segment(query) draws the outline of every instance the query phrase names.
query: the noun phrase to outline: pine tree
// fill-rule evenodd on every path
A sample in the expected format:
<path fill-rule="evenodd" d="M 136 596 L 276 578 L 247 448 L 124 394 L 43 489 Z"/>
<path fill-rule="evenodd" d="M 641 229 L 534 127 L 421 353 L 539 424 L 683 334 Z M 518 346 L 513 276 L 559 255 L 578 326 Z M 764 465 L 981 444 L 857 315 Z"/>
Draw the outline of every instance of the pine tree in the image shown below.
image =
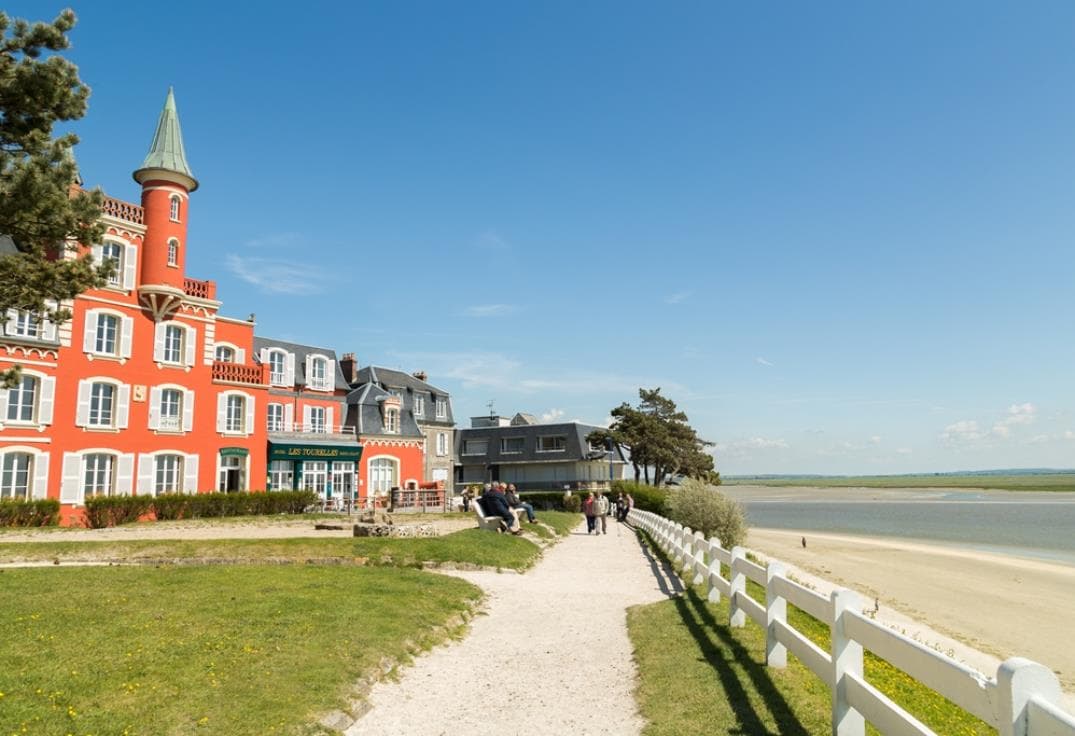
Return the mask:
<path fill-rule="evenodd" d="M 58 323 L 70 319 L 70 312 L 54 306 L 94 286 L 101 286 L 109 274 L 110 265 L 96 267 L 88 257 L 75 258 L 77 243 L 94 243 L 101 237 L 104 228 L 100 221 L 102 193 L 82 191 L 76 184 L 78 176 L 72 150 L 79 140 L 72 132 L 53 137 L 54 124 L 80 119 L 86 112 L 89 89 L 79 78 L 77 66 L 58 54 L 71 46 L 67 35 L 77 22 L 73 11 L 66 10 L 50 23 L 12 19 L 0 11 L 0 236 L 10 237 L 17 252 L 0 257 L 0 320 L 8 309 L 27 310 Z M 0 382 L 7 387 L 17 381 L 18 368 L 0 374 Z"/>

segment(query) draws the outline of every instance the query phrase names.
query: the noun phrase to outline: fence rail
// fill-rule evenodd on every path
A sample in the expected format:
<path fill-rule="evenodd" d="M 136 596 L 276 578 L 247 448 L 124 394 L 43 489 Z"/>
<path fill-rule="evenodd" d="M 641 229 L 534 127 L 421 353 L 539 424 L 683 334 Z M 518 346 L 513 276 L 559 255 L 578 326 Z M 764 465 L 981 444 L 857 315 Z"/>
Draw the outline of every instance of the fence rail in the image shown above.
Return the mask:
<path fill-rule="evenodd" d="M 709 601 L 719 601 L 722 595 L 729 597 L 729 625 L 742 628 L 748 617 L 766 630 L 766 662 L 770 667 L 785 667 L 788 650 L 832 689 L 832 731 L 835 736 L 864 736 L 867 720 L 883 734 L 928 736 L 935 733 L 866 681 L 863 675 L 863 651 L 867 649 L 998 730 L 999 736 L 1075 736 L 1075 716 L 1062 708 L 1060 683 L 1053 672 L 1042 665 L 1016 656 L 1005 661 L 991 678 L 864 616 L 860 597 L 853 590 L 837 589 L 828 599 L 787 577 L 784 564 L 773 559 L 766 568 L 748 559 L 746 548 L 723 549 L 717 539 L 704 540 L 702 534 L 650 512 L 631 510 L 629 520 L 648 534 L 681 572 L 685 582 L 706 586 Z M 787 622 L 786 609 L 788 602 L 830 627 L 832 647 L 827 653 Z M 766 588 L 764 606 L 746 593 L 747 578 Z"/>

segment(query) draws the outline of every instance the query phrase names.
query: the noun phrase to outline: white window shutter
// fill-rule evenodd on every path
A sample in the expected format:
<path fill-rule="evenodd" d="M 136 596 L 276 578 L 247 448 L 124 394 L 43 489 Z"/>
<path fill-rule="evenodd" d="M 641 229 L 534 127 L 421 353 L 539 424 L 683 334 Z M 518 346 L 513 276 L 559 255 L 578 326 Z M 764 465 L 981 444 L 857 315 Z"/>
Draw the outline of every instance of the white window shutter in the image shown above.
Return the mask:
<path fill-rule="evenodd" d="M 42 331 L 42 338 L 47 341 L 57 341 L 57 327 L 55 323 L 43 316 L 41 319 Z"/>
<path fill-rule="evenodd" d="M 153 360 L 156 362 L 163 362 L 165 349 L 165 334 L 167 325 L 163 322 L 156 322 L 155 327 Z"/>
<path fill-rule="evenodd" d="M 134 453 L 118 454 L 117 460 L 116 489 L 116 493 L 120 495 L 131 495 L 133 488 L 134 471 L 135 457 Z"/>
<path fill-rule="evenodd" d="M 187 454 L 184 459 L 184 470 L 183 489 L 185 493 L 193 494 L 198 492 L 199 455 L 195 454 Z"/>
<path fill-rule="evenodd" d="M 98 315 L 96 311 L 90 310 L 86 312 L 84 332 L 84 341 L 83 348 L 84 352 L 89 353 L 95 352 L 97 325 Z"/>
<path fill-rule="evenodd" d="M 334 431 L 334 407 L 327 407 L 325 414 L 326 418 L 325 422 L 326 426 L 326 431 L 330 433 Z"/>
<path fill-rule="evenodd" d="M 192 390 L 184 390 L 183 394 L 182 419 L 182 427 L 184 432 L 189 432 L 193 430 L 194 402 L 196 393 Z"/>
<path fill-rule="evenodd" d="M 305 404 L 302 408 L 302 431 L 310 432 L 311 416 L 311 407 Z"/>
<path fill-rule="evenodd" d="M 217 431 L 222 433 L 226 431 L 226 415 L 227 395 L 222 393 L 218 395 L 217 408 L 216 427 Z"/>
<path fill-rule="evenodd" d="M 239 364 L 245 364 L 246 354 L 245 349 L 239 348 L 235 348 L 235 362 Z"/>
<path fill-rule="evenodd" d="M 195 359 L 197 340 L 197 331 L 195 327 L 191 326 L 185 326 L 185 348 L 184 365 L 191 366 L 195 365 Z"/>
<path fill-rule="evenodd" d="M 126 316 L 120 318 L 120 350 L 119 354 L 121 358 L 130 358 L 132 354 L 132 350 L 134 319 Z"/>
<path fill-rule="evenodd" d="M 0 428 L 7 417 L 7 413 L 9 402 L 9 389 L 0 389 Z"/>
<path fill-rule="evenodd" d="M 162 389 L 154 386 L 150 388 L 149 412 L 148 427 L 151 430 L 158 430 L 160 423 L 161 409 Z"/>
<path fill-rule="evenodd" d="M 254 431 L 255 409 L 255 400 L 253 396 L 245 395 L 246 419 L 244 427 L 244 433 L 250 434 Z"/>
<path fill-rule="evenodd" d="M 285 359 L 284 382 L 287 386 L 293 386 L 295 382 L 295 354 L 289 352 L 285 354 Z"/>
<path fill-rule="evenodd" d="M 63 457 L 60 497 L 60 503 L 71 504 L 81 503 L 83 499 L 82 474 L 82 459 L 79 454 L 67 452 Z"/>
<path fill-rule="evenodd" d="M 137 263 L 137 250 L 135 246 L 131 245 L 126 245 L 124 251 L 124 257 L 123 288 L 127 290 L 132 290 L 135 286 L 135 279 Z"/>
<path fill-rule="evenodd" d="M 4 327 L 6 334 L 14 334 L 15 330 L 18 311 L 14 309 L 7 309 Z"/>
<path fill-rule="evenodd" d="M 262 348 L 259 352 L 259 359 L 262 364 L 269 364 L 269 348 Z"/>
<path fill-rule="evenodd" d="M 136 491 L 137 495 L 154 495 L 155 465 L 155 456 L 147 453 L 142 453 L 138 455 L 138 473 Z"/>
<path fill-rule="evenodd" d="M 330 391 L 335 389 L 336 360 L 327 360 L 326 377 L 327 386 Z"/>
<path fill-rule="evenodd" d="M 306 386 L 310 386 L 312 377 L 312 366 L 313 360 L 311 355 L 307 354 L 305 357 L 304 366 L 304 382 Z"/>
<path fill-rule="evenodd" d="M 41 393 L 39 398 L 37 423 L 44 425 L 50 425 L 53 420 L 55 392 L 55 387 L 56 381 L 55 377 L 42 377 L 39 385 Z M 0 419 L 7 414 L 0 414 Z M 6 395 L 7 392 L 2 392 Z"/>
<path fill-rule="evenodd" d="M 294 405 L 289 403 L 289 404 L 284 405 L 284 430 L 289 432 L 294 431 Z"/>
<path fill-rule="evenodd" d="M 91 246 L 91 252 L 93 260 L 95 265 L 100 266 L 103 262 L 103 246 L 99 244 Z"/>
<path fill-rule="evenodd" d="M 87 380 L 80 380 L 78 386 L 76 416 L 76 426 L 84 427 L 88 425 L 89 421 L 89 417 L 91 393 L 92 383 Z"/>
<path fill-rule="evenodd" d="M 47 498 L 49 470 L 49 453 L 43 452 L 37 454 L 34 458 L 34 473 L 32 497 L 35 499 L 43 499 Z"/>
<path fill-rule="evenodd" d="M 124 429 L 128 427 L 131 387 L 129 384 L 120 384 L 118 388 L 118 397 L 115 428 Z"/>

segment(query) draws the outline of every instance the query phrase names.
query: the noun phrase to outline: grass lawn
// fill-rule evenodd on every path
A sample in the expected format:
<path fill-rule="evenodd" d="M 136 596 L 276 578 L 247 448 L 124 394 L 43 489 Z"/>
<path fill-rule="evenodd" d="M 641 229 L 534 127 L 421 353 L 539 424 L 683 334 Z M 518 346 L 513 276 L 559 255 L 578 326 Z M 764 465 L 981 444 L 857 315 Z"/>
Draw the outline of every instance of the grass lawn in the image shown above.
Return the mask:
<path fill-rule="evenodd" d="M 82 541 L 55 541 L 0 544 L 0 562 L 65 560 L 70 561 L 102 560 L 133 561 L 205 560 L 235 562 L 291 561 L 296 562 L 343 562 L 370 565 L 418 566 L 426 562 L 437 564 L 463 564 L 519 570 L 528 569 L 537 559 L 541 551 L 534 543 L 522 537 L 495 534 L 477 529 L 469 529 L 438 537 L 422 538 L 324 538 L 181 540 Z"/>
<path fill-rule="evenodd" d="M 881 488 L 946 488 L 989 489 L 1023 491 L 1075 492 L 1075 473 L 1058 473 L 1052 474 L 1002 475 L 934 475 L 930 474 L 886 476 L 795 477 L 768 478 L 752 479 L 746 478 L 726 479 L 722 482 L 727 485 L 785 486 L 798 486 L 822 488 L 858 487 Z"/>
<path fill-rule="evenodd" d="M 629 609 L 628 626 L 640 673 L 637 695 L 641 712 L 649 723 L 644 733 L 648 736 L 694 733 L 763 735 L 820 736 L 831 733 L 830 689 L 789 652 L 787 669 L 779 670 L 765 667 L 765 631 L 748 619 L 746 626 L 735 630 L 728 626 L 728 598 L 715 605 L 706 601 L 704 589 L 690 587 L 681 598 Z M 865 678 L 936 732 L 954 736 L 983 736 L 996 733 L 992 728 L 867 651 L 864 662 Z M 787 606 L 789 622 L 827 652 L 829 647 L 829 628 L 791 605 Z M 747 593 L 763 603 L 764 589 L 750 581 Z M 868 733 L 878 733 L 868 724 Z"/>
<path fill-rule="evenodd" d="M 558 536 L 565 536 L 581 523 L 583 517 L 580 513 L 557 511 L 547 511 L 537 510 L 535 514 L 539 522 L 541 522 L 553 528 L 553 529 Z M 528 529 L 528 526 L 524 525 L 524 529 Z"/>
<path fill-rule="evenodd" d="M 333 566 L 233 566 L 19 569 L 0 572 L 0 617 L 6 624 L 0 628 L 0 734 L 222 734 L 317 733 L 314 717 L 343 704 L 354 682 L 386 657 L 406 658 L 408 639 L 422 647 L 432 645 L 431 628 L 442 626 L 480 597 L 480 590 L 464 581 L 414 570 Z"/>

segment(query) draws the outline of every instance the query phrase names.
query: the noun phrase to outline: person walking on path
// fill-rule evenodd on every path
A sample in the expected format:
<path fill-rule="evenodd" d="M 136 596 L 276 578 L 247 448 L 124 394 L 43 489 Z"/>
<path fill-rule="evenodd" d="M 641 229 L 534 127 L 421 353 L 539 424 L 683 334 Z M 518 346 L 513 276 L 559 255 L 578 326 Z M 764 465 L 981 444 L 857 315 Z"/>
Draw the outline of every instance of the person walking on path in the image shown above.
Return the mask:
<path fill-rule="evenodd" d="M 595 522 L 595 533 L 603 534 L 607 534 L 607 518 L 610 507 L 610 503 L 607 497 L 605 497 L 601 491 L 598 491 L 593 503 Z"/>
<path fill-rule="evenodd" d="M 595 511 L 594 507 L 595 501 L 594 495 L 591 491 L 585 500 L 583 501 L 582 508 L 584 514 L 586 518 L 587 528 L 587 534 L 592 534 L 595 529 Z"/>

